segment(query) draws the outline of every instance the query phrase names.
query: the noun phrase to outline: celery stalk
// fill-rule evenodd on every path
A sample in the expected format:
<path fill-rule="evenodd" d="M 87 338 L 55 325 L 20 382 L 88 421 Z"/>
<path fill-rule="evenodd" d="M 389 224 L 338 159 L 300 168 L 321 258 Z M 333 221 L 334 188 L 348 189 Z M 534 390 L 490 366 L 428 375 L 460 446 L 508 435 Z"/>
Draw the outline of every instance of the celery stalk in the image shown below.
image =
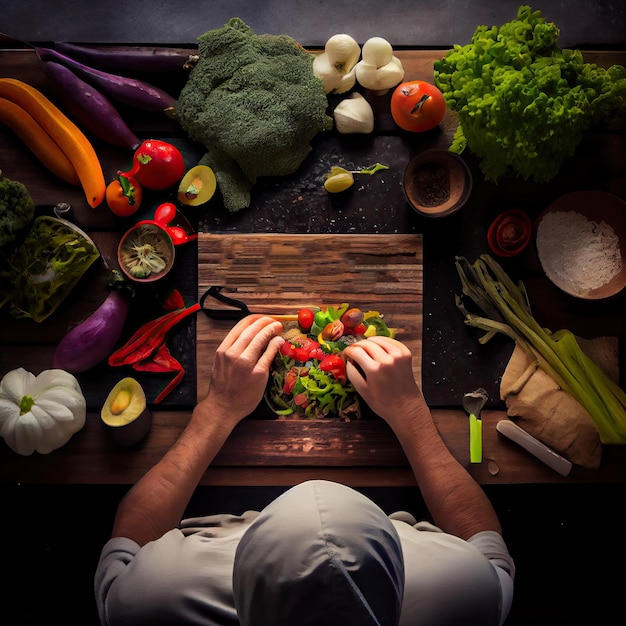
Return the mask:
<path fill-rule="evenodd" d="M 479 340 L 483 345 L 497 333 L 504 334 L 512 339 L 533 358 L 539 368 L 546 372 L 564 390 L 572 395 L 588 412 L 596 425 L 602 443 L 626 445 L 626 393 L 599 368 L 581 349 L 575 337 L 569 330 L 563 329 L 554 333 L 542 327 L 533 317 L 523 284 L 516 285 L 507 275 L 498 263 L 488 255 L 482 255 L 472 266 L 464 257 L 457 257 L 455 262 L 462 285 L 463 294 L 482 310 L 484 316 L 476 315 L 467 311 L 459 297 L 456 304 L 463 314 L 467 325 L 487 331 Z"/>

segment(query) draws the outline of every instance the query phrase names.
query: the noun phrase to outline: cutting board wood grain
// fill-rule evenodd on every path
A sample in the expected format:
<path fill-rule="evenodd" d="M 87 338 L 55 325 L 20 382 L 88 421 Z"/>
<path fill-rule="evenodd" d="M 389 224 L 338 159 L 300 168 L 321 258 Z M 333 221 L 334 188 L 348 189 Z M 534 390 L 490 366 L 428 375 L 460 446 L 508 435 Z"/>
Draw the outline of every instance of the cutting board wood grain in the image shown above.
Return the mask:
<path fill-rule="evenodd" d="M 252 312 L 275 314 L 295 313 L 297 309 L 307 305 L 335 305 L 345 302 L 365 310 L 380 310 L 389 326 L 396 329 L 397 337 L 411 349 L 413 356 L 413 369 L 417 382 L 421 381 L 421 361 L 423 306 L 423 255 L 422 234 L 355 234 L 351 235 L 291 234 L 214 234 L 200 233 L 198 240 L 198 298 L 202 296 L 208 287 L 216 285 L 223 287 L 222 293 L 244 302 Z M 235 322 L 212 320 L 199 313 L 197 328 L 197 381 L 198 399 L 207 394 L 214 352 Z M 220 308 L 221 304 L 208 298 L 205 307 Z"/>

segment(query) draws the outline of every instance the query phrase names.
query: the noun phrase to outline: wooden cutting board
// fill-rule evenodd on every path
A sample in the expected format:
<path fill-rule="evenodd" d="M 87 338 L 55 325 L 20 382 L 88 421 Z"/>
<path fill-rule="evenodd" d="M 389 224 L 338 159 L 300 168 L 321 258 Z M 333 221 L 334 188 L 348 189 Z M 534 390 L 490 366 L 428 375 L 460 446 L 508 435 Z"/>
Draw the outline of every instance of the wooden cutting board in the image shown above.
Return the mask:
<path fill-rule="evenodd" d="M 415 379 L 421 383 L 422 326 L 423 318 L 423 244 L 421 234 L 356 234 L 352 235 L 288 234 L 200 234 L 198 240 L 198 298 L 202 297 L 208 287 L 216 285 L 223 287 L 222 293 L 243 301 L 251 311 L 277 314 L 294 313 L 303 306 L 347 303 L 365 310 L 374 309 L 382 313 L 388 325 L 396 329 L 397 337 L 412 350 Z M 234 321 L 215 321 L 199 313 L 197 328 L 197 387 L 199 399 L 206 396 L 215 350 L 233 325 Z M 220 304 L 209 299 L 204 306 L 218 309 Z"/>

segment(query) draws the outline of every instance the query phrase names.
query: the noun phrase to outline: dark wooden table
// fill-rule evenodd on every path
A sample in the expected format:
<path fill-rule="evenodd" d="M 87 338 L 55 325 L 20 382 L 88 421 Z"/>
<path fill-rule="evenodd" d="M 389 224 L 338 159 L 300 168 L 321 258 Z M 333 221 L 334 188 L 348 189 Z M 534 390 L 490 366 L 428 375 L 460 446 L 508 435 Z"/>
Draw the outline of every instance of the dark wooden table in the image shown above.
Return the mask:
<path fill-rule="evenodd" d="M 455 455 L 482 484 L 549 483 L 620 483 L 626 481 L 626 447 L 605 446 L 602 467 L 597 472 L 576 467 L 568 478 L 563 478 L 496 433 L 495 423 L 505 416 L 496 389 L 512 347 L 502 338 L 491 348 L 481 348 L 450 302 L 458 286 L 452 261 L 456 253 L 472 257 L 487 251 L 485 233 L 491 218 L 506 208 L 520 205 L 533 217 L 561 193 L 591 187 L 626 197 L 625 140 L 623 123 L 616 123 L 587 134 L 573 159 L 567 162 L 558 177 L 544 186 L 511 179 L 500 185 L 486 184 L 471 153 L 464 156 L 475 178 L 471 200 L 459 214 L 443 220 L 427 220 L 412 213 L 403 199 L 399 182 L 404 164 L 412 154 L 429 147 L 448 147 L 457 122 L 450 112 L 437 132 L 409 136 L 397 131 L 389 117 L 387 100 L 376 100 L 376 132 L 372 138 L 323 137 L 318 145 L 365 166 L 365 158 L 386 159 L 394 165 L 388 175 L 391 193 L 368 200 L 355 194 L 342 206 L 337 206 L 323 193 L 305 186 L 303 199 L 298 193 L 299 176 L 258 184 L 251 208 L 230 216 L 215 199 L 206 211 L 187 214 L 194 226 L 213 233 L 422 233 L 424 238 L 424 317 L 422 333 L 422 383 L 442 436 Z M 312 477 L 324 477 L 356 486 L 402 486 L 415 484 L 405 457 L 390 429 L 378 418 L 338 424 L 276 421 L 251 417 L 240 424 L 204 476 L 202 484 L 239 485 L 287 485 Z M 148 438 L 136 449 L 120 449 L 110 440 L 99 419 L 99 408 L 111 382 L 122 376 L 102 368 L 79 377 L 89 404 L 87 425 L 64 446 L 51 454 L 20 457 L 0 442 L 0 481 L 7 483 L 90 484 L 133 484 L 170 447 L 187 422 L 194 402 L 207 383 L 203 380 L 197 385 L 194 341 L 206 331 L 206 320 L 198 316 L 173 333 L 171 350 L 187 366 L 186 380 L 161 407 L 153 407 L 154 423 Z M 99 266 L 56 313 L 42 324 L 2 317 L 0 325 L 0 375 L 19 366 L 35 373 L 51 367 L 55 345 L 69 328 L 95 309 L 105 297 L 106 269 Z M 0 127 L 0 166 L 6 176 L 24 182 L 43 212 L 60 200 L 72 204 L 71 218 L 93 236 L 108 264 L 114 265 L 116 244 L 129 222 L 114 217 L 105 206 L 89 209 L 80 191 L 55 180 L 8 129 Z M 607 335 L 623 338 L 626 334 L 623 297 L 593 304 L 574 301 L 549 284 L 541 272 L 532 249 L 504 265 L 526 284 L 536 316 L 548 327 L 567 327 L 584 337 Z M 491 404 L 484 413 L 484 463 L 469 465 L 467 419 L 460 407 L 461 393 L 486 384 L 491 389 Z M 126 117 L 141 138 L 159 137 L 180 145 L 191 165 L 202 153 L 182 136 L 176 124 L 157 115 L 128 112 Z M 50 95 L 49 86 L 32 51 L 17 49 L 0 50 L 0 75 L 20 78 Z M 174 285 L 189 299 L 197 298 L 197 249 L 189 243 L 181 252 L 172 280 L 144 295 L 150 306 Z M 408 78 L 432 80 L 432 63 L 446 52 L 439 49 L 399 52 Z M 130 154 L 93 140 L 108 178 L 129 162 Z M 625 52 L 585 52 L 586 59 L 604 66 L 625 62 Z M 135 305 L 130 325 L 153 312 Z M 162 85 L 176 94 L 185 76 Z M 168 199 L 154 196 L 153 204 Z"/>

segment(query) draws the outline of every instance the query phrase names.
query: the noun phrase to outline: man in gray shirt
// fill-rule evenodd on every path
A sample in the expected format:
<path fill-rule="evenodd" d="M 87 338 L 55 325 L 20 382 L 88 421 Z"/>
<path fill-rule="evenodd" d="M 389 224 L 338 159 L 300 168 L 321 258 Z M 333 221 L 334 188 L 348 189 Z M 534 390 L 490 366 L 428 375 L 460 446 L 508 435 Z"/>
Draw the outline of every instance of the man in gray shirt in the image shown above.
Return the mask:
<path fill-rule="evenodd" d="M 103 548 L 95 576 L 95 595 L 102 625 L 183 624 L 263 626 L 362 626 L 503 624 L 512 604 L 515 566 L 502 537 L 500 522 L 482 489 L 450 453 L 439 434 L 413 374 L 411 352 L 402 343 L 387 337 L 371 337 L 345 348 L 347 375 L 369 407 L 390 425 L 403 447 L 434 523 L 415 520 L 405 511 L 387 516 L 376 504 L 350 487 L 323 480 L 308 481 L 291 488 L 260 512 L 181 519 L 199 480 L 237 423 L 254 410 L 263 396 L 273 358 L 282 343 L 282 325 L 268 316 L 250 315 L 239 322 L 225 338 L 216 353 L 208 395 L 195 408 L 189 423 L 171 449 L 121 500 L 110 539 Z"/>

